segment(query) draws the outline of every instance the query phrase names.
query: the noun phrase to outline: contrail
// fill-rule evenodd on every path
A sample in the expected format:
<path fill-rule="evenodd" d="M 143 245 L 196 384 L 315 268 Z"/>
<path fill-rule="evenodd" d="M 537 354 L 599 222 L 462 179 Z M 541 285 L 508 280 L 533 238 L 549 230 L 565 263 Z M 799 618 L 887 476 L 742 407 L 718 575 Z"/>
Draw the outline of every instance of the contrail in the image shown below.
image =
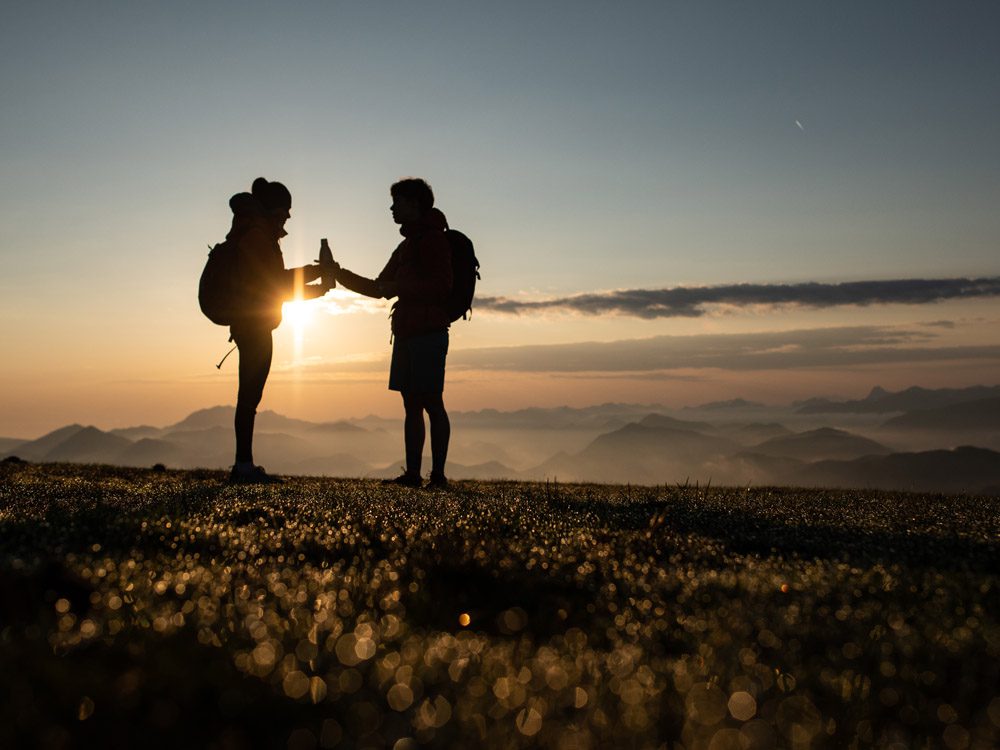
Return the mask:
<path fill-rule="evenodd" d="M 636 289 L 584 294 L 544 300 L 520 300 L 501 297 L 485 297 L 477 300 L 475 309 L 505 314 L 523 315 L 535 312 L 554 311 L 593 315 L 614 314 L 649 319 L 669 317 L 701 317 L 714 307 L 791 306 L 818 308 L 896 304 L 919 305 L 949 300 L 1000 297 L 1000 277 L 981 278 L 876 280 L 828 284 L 813 282 L 793 284 L 742 284 L 708 287 L 680 287 L 665 289 Z"/>

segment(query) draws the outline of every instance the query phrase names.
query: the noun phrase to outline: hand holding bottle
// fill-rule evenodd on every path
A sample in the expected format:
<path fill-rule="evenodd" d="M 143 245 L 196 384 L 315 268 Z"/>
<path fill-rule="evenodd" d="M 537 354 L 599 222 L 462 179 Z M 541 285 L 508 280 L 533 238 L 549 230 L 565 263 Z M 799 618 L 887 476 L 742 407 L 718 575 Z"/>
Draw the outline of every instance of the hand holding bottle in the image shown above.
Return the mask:
<path fill-rule="evenodd" d="M 327 239 L 322 238 L 319 256 L 319 261 L 322 271 L 322 283 L 328 290 L 336 287 L 336 273 L 339 269 L 339 265 L 333 259 L 332 252 Z"/>

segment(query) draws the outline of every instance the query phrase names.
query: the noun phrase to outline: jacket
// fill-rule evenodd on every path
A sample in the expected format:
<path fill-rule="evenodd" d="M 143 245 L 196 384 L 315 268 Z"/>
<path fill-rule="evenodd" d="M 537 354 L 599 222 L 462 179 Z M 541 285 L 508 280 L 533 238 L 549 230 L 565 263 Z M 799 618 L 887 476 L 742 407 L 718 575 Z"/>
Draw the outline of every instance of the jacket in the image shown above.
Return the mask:
<path fill-rule="evenodd" d="M 229 203 L 234 213 L 232 227 L 226 238 L 237 246 L 241 314 L 232 325 L 232 329 L 276 329 L 282 320 L 282 303 L 294 296 L 295 282 L 295 271 L 285 269 L 283 256 L 278 242 L 286 233 L 267 218 L 257 200 L 247 192 L 233 196 Z"/>
<path fill-rule="evenodd" d="M 425 333 L 448 330 L 450 323 L 447 306 L 453 283 L 450 245 L 444 233 L 448 226 L 445 215 L 437 209 L 431 209 L 420 221 L 405 224 L 400 227 L 400 232 L 405 238 L 396 248 L 385 266 L 375 279 L 368 279 L 341 268 L 336 278 L 348 289 L 370 297 L 383 297 L 379 285 L 384 282 L 395 282 L 398 286 L 398 298 L 392 307 L 391 330 L 395 337 L 404 338 Z"/>

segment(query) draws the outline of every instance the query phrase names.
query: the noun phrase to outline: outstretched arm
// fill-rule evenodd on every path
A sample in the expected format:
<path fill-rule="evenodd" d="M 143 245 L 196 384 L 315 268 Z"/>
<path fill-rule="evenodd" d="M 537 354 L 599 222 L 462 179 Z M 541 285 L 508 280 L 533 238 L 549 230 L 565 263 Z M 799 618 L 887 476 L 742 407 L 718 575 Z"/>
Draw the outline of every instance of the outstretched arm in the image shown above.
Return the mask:
<path fill-rule="evenodd" d="M 293 283 L 298 284 L 307 284 L 320 278 L 321 276 L 321 266 L 317 264 L 313 264 L 287 270 L 287 272 L 294 275 L 294 279 Z"/>
<path fill-rule="evenodd" d="M 380 298 L 387 296 L 383 288 L 383 284 L 394 279 L 398 262 L 398 254 L 394 252 L 385 266 L 376 279 L 370 279 L 354 273 L 342 267 L 338 267 L 336 274 L 336 280 L 350 290 L 369 297 Z"/>
<path fill-rule="evenodd" d="M 365 296 L 379 298 L 382 296 L 378 288 L 378 281 L 358 275 L 340 266 L 336 273 L 336 278 L 337 282 L 352 291 Z"/>
<path fill-rule="evenodd" d="M 329 291 L 329 287 L 322 283 L 318 284 L 309 283 L 321 278 L 321 265 L 309 265 L 286 270 L 286 274 L 291 277 L 291 295 L 298 298 L 301 293 L 301 299 L 313 299 L 321 297 Z"/>
<path fill-rule="evenodd" d="M 327 290 L 321 286 L 308 286 L 309 282 L 313 281 L 321 277 L 321 267 L 317 265 L 310 265 L 289 269 L 283 268 L 282 256 L 273 240 L 259 229 L 252 229 L 240 240 L 241 262 L 245 278 L 252 281 L 253 285 L 268 299 L 290 300 L 301 294 L 304 298 L 313 298 L 322 295 Z"/>

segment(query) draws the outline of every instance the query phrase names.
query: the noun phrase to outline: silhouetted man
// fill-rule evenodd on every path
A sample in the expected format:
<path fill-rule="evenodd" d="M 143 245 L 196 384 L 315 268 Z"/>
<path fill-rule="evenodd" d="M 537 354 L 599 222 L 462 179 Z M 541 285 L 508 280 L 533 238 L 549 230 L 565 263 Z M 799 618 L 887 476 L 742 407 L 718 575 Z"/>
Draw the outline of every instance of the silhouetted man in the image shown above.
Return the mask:
<path fill-rule="evenodd" d="M 421 487 L 421 462 L 425 440 L 424 411 L 430 420 L 432 467 L 428 488 L 446 488 L 448 483 L 444 472 L 450 436 L 450 423 L 443 401 L 444 380 L 450 321 L 447 306 L 452 284 L 451 248 L 444 233 L 448 226 L 444 214 L 434 207 L 433 191 L 423 179 L 408 178 L 391 185 L 391 213 L 404 239 L 394 251 L 385 267 L 375 279 L 366 278 L 339 267 L 335 269 L 336 280 L 352 291 L 375 298 L 398 298 L 392 309 L 391 325 L 393 346 L 388 388 L 401 393 L 405 411 L 404 432 L 406 468 L 402 475 L 387 482 L 412 487 Z"/>
<path fill-rule="evenodd" d="M 229 200 L 234 215 L 232 227 L 226 239 L 237 246 L 237 268 L 240 308 L 231 327 L 232 338 L 239 350 L 239 387 L 234 423 L 236 442 L 236 455 L 230 481 L 250 483 L 273 483 L 279 481 L 254 464 L 252 446 L 255 416 L 270 369 L 273 349 L 272 332 L 282 321 L 282 303 L 300 294 L 304 298 L 315 298 L 325 293 L 328 287 L 305 284 L 320 277 L 320 266 L 314 265 L 285 270 L 279 240 L 287 234 L 283 227 L 290 216 L 291 194 L 283 184 L 258 178 L 253 183 L 251 193 L 239 193 Z"/>

